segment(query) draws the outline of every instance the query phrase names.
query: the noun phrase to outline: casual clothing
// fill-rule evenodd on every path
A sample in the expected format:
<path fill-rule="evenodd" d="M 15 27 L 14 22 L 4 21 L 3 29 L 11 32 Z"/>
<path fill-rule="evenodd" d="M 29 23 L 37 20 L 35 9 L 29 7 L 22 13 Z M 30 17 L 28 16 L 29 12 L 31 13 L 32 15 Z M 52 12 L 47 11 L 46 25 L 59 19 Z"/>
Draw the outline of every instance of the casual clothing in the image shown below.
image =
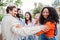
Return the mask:
<path fill-rule="evenodd" d="M 26 40 L 34 40 L 34 35 L 30 35 L 26 37 Z M 25 26 L 30 27 L 31 27 L 35 24 L 32 22 L 27 25 L 25 22 Z"/>
<path fill-rule="evenodd" d="M 25 26 L 24 19 L 20 18 L 19 21 L 22 27 L 24 27 Z"/>
<path fill-rule="evenodd" d="M 35 36 L 35 40 L 47 40 L 46 36 L 43 34 L 42 34 L 38 36 Z M 37 26 L 38 26 L 38 25 L 34 24 Z M 39 25 L 39 26 L 40 26 L 41 25 Z"/>
<path fill-rule="evenodd" d="M 16 27 L 16 24 L 19 24 L 16 18 L 11 15 L 12 14 L 8 14 L 5 16 L 4 17 L 2 20 L 2 25 L 1 23 L 2 28 L 1 26 L 2 30 L 2 40 L 18 40 L 18 36 L 19 35 L 15 34 L 14 30 L 15 31 L 13 28 L 14 27 Z M 16 33 L 17 33 L 18 32 L 16 32 Z"/>
<path fill-rule="evenodd" d="M 52 38 L 46 38 L 49 40 L 56 40 L 56 38 L 54 37 Z"/>
<path fill-rule="evenodd" d="M 35 26 L 29 26 L 26 28 L 27 27 L 16 28 L 17 25 L 21 25 L 20 24 L 17 19 L 10 14 L 7 14 L 2 20 L 2 38 L 3 36 L 2 40 L 18 40 L 19 36 L 23 36 L 32 35 L 39 31 L 40 31 L 40 30 L 42 26 L 39 27 Z"/>
<path fill-rule="evenodd" d="M 22 18 L 19 18 L 18 21 L 23 28 L 25 25 L 25 24 Z M 17 39 L 20 40 L 26 39 L 26 38 L 21 36 Z"/>
<path fill-rule="evenodd" d="M 54 36 L 55 24 L 49 21 L 50 22 L 46 22 L 45 26 L 41 31 L 37 33 L 37 35 L 40 34 L 44 33 L 44 35 L 48 38 L 54 38 Z"/>
<path fill-rule="evenodd" d="M 42 35 L 39 35 L 38 40 L 47 40 L 46 36 L 44 34 L 40 34 Z"/>

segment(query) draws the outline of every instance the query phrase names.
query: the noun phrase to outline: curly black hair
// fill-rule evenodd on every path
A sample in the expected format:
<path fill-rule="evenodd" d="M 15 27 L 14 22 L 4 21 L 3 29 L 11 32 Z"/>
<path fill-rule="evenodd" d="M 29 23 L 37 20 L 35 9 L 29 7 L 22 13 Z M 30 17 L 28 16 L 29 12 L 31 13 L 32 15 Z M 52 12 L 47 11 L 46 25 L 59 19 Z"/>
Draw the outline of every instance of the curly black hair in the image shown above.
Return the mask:
<path fill-rule="evenodd" d="M 39 20 L 41 24 L 45 24 L 47 21 L 56 22 L 54 23 L 59 23 L 59 17 L 56 10 L 52 7 L 44 7 L 41 12 L 40 19 Z M 47 19 L 44 18 L 42 14 L 44 9 L 47 8 L 49 12 L 49 17 L 48 15 Z"/>

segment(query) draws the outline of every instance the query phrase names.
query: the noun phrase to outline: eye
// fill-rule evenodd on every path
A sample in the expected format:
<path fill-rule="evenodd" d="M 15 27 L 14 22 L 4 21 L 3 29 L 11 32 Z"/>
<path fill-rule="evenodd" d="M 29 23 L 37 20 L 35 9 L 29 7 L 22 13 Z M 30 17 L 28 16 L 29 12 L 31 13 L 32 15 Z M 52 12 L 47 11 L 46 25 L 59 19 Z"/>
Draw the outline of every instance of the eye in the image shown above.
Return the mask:
<path fill-rule="evenodd" d="M 48 13 L 50 12 L 45 12 Z"/>

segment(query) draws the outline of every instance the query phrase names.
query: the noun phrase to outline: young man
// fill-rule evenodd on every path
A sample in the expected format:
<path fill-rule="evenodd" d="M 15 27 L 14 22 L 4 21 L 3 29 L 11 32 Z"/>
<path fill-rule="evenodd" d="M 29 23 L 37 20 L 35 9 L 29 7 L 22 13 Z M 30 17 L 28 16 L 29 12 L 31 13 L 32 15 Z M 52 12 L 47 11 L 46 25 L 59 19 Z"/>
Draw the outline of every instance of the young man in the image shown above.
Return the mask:
<path fill-rule="evenodd" d="M 2 40 L 18 40 L 18 37 L 15 33 L 14 35 L 14 31 L 12 30 L 15 30 L 11 27 L 15 27 L 20 23 L 17 23 L 17 19 L 15 17 L 17 13 L 17 10 L 15 6 L 8 6 L 6 10 L 7 13 L 6 16 L 3 17 L 2 22 Z"/>
<path fill-rule="evenodd" d="M 25 26 L 25 24 L 22 18 L 20 17 L 22 16 L 21 9 L 19 8 L 17 8 L 17 14 L 16 15 L 19 21 L 22 26 Z"/>
<path fill-rule="evenodd" d="M 17 8 L 17 12 L 16 16 L 18 20 L 18 21 L 22 27 L 25 26 L 25 23 L 21 17 L 22 16 L 21 9 L 19 8 Z M 20 40 L 26 39 L 26 38 L 21 36 L 17 39 Z"/>

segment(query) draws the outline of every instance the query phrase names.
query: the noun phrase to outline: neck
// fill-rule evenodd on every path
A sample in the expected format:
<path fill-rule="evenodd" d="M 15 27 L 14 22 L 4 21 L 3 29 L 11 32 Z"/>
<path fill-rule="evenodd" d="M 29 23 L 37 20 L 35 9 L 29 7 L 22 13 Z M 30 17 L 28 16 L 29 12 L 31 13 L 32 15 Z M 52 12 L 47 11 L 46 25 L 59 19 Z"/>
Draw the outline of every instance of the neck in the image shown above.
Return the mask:
<path fill-rule="evenodd" d="M 29 19 L 27 22 L 28 24 L 31 23 Z"/>
<path fill-rule="evenodd" d="M 14 17 L 15 17 L 17 16 L 12 14 L 14 13 L 8 13 Z"/>

